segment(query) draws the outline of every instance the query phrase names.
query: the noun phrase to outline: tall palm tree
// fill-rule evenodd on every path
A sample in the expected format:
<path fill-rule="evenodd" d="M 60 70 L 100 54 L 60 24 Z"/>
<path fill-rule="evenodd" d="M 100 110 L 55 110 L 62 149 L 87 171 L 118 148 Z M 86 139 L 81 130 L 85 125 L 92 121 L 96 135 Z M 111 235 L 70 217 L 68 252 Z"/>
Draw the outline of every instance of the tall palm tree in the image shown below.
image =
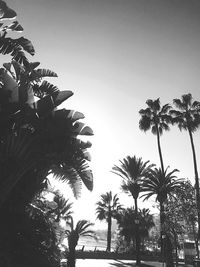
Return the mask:
<path fill-rule="evenodd" d="M 119 199 L 116 194 L 113 196 L 111 191 L 101 195 L 101 200 L 96 203 L 97 207 L 96 209 L 97 219 L 102 220 L 106 220 L 108 224 L 107 235 L 107 248 L 106 250 L 110 252 L 111 248 L 111 234 L 112 222 L 112 218 L 116 218 L 116 214 L 122 209 L 122 207 L 119 203 Z"/>
<path fill-rule="evenodd" d="M 168 197 L 169 196 L 173 197 L 173 193 L 174 193 L 176 189 L 180 187 L 182 180 L 183 179 L 177 179 L 177 178 L 174 174 L 179 170 L 175 169 L 170 172 L 168 172 L 168 168 L 163 172 L 160 167 L 159 169 L 155 168 L 155 169 L 151 171 L 148 177 L 144 180 L 143 187 L 143 192 L 147 192 L 143 194 L 144 200 L 146 200 L 155 195 L 156 197 L 156 201 L 159 203 L 160 207 L 160 224 L 161 246 L 161 252 L 162 258 L 164 254 L 163 247 L 163 237 L 165 233 L 164 232 L 165 210 L 164 205 Z"/>
<path fill-rule="evenodd" d="M 142 158 L 136 158 L 136 156 L 132 157 L 128 156 L 127 157 L 120 161 L 120 166 L 114 165 L 113 169 L 112 167 L 112 172 L 118 175 L 122 178 L 122 183 L 121 187 L 124 192 L 130 194 L 133 198 L 134 200 L 136 217 L 137 219 L 138 211 L 138 204 L 137 202 L 139 194 L 141 191 L 142 179 L 148 176 L 149 173 L 154 164 L 149 164 L 149 161 L 144 162 L 143 163 Z M 140 249 L 140 242 L 138 234 L 136 237 L 137 263 L 138 264 L 140 264 L 140 255 L 139 257 Z"/>
<path fill-rule="evenodd" d="M 141 116 L 141 118 L 139 122 L 139 128 L 143 131 L 147 132 L 145 131 L 151 130 L 151 132 L 157 136 L 157 142 L 158 148 L 161 167 L 161 168 L 164 174 L 164 166 L 162 152 L 161 150 L 160 137 L 163 133 L 163 130 L 169 130 L 169 123 L 171 123 L 171 116 L 169 115 L 169 111 L 172 107 L 168 104 L 166 104 L 162 106 L 160 104 L 160 100 L 159 98 L 155 100 L 147 99 L 146 103 L 148 107 L 146 109 L 142 109 L 138 112 Z"/>
<path fill-rule="evenodd" d="M 181 131 L 184 130 L 188 131 L 192 150 L 194 169 L 195 178 L 196 198 L 197 207 L 198 219 L 198 239 L 200 239 L 200 202 L 199 183 L 199 179 L 196 155 L 193 137 L 194 132 L 197 130 L 200 124 L 200 102 L 198 101 L 193 101 L 192 95 L 189 93 L 184 95 L 183 96 L 182 94 L 181 99 L 174 99 L 173 102 L 176 108 L 176 109 L 170 111 L 170 113 L 173 119 L 173 124 L 177 124 L 178 127 Z"/>
<path fill-rule="evenodd" d="M 78 243 L 80 236 L 96 238 L 95 232 L 93 230 L 89 229 L 87 229 L 95 224 L 93 224 L 86 220 L 79 220 L 76 225 L 75 227 L 72 215 L 69 220 L 66 223 L 68 227 L 69 225 L 69 229 L 65 230 L 67 231 L 65 232 L 68 239 L 68 249 L 69 249 L 67 265 L 69 267 L 75 267 L 75 249 Z"/>

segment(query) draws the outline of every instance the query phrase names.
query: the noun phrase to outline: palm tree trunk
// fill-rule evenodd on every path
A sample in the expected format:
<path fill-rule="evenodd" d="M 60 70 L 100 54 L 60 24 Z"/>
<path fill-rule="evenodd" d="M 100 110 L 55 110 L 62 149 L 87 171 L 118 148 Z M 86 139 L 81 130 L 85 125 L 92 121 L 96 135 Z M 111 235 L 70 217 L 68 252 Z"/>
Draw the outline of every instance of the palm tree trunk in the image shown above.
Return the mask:
<path fill-rule="evenodd" d="M 136 229 L 136 237 L 135 235 L 136 239 L 136 265 L 139 266 L 140 264 L 140 243 L 139 228 L 138 213 L 137 198 L 134 198 L 135 204 L 135 215 L 136 219 L 135 223 Z"/>
<path fill-rule="evenodd" d="M 75 267 L 75 260 L 76 262 L 75 257 L 75 248 L 71 249 L 70 247 L 69 252 L 69 254 L 67 260 L 67 267 Z"/>
<path fill-rule="evenodd" d="M 175 257 L 176 263 L 176 267 L 178 267 L 178 243 L 176 231 L 173 229 L 173 233 L 175 246 L 175 256 L 176 258 Z"/>
<path fill-rule="evenodd" d="M 158 150 L 160 159 L 161 167 L 163 174 L 164 172 L 164 166 L 162 154 L 160 142 L 160 136 L 159 132 L 158 125 L 156 125 L 157 137 Z"/>
<path fill-rule="evenodd" d="M 195 243 L 196 256 L 197 254 L 198 256 L 198 240 L 195 229 L 195 223 L 192 222 L 192 230 L 193 236 Z"/>
<path fill-rule="evenodd" d="M 196 198 L 197 207 L 198 223 L 198 232 L 197 243 L 200 238 L 200 203 L 199 186 L 199 182 L 197 166 L 196 156 L 194 144 L 193 139 L 192 133 L 190 129 L 188 129 L 189 134 L 191 143 L 193 158 L 194 167 L 195 179 Z M 199 250 L 198 248 L 197 255 L 199 258 Z"/>
<path fill-rule="evenodd" d="M 166 234 L 165 243 L 165 251 L 166 263 L 166 267 L 174 267 L 173 256 L 173 249 L 171 240 L 169 234 Z"/>
<path fill-rule="evenodd" d="M 165 262 L 164 242 L 164 233 L 163 229 L 164 219 L 164 206 L 162 202 L 160 202 L 160 236 L 161 252 L 161 261 L 164 262 Z"/>
<path fill-rule="evenodd" d="M 107 237 L 107 247 L 106 251 L 110 252 L 111 248 L 111 230 L 112 224 L 111 211 L 109 210 L 108 220 L 108 224 Z"/>

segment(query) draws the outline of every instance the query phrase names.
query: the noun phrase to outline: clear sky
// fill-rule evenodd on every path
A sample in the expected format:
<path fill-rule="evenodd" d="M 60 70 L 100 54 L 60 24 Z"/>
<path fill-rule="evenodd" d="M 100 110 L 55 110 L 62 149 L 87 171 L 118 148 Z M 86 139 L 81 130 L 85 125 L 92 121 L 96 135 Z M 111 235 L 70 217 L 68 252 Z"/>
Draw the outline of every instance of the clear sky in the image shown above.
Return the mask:
<path fill-rule="evenodd" d="M 33 61 L 41 61 L 41 67 L 48 68 L 57 72 L 59 78 L 51 81 L 61 90 L 71 89 L 75 94 L 63 106 L 83 112 L 86 118 L 84 122 L 93 128 L 95 135 L 89 139 L 94 144 L 91 149 L 92 161 L 91 165 L 94 173 L 94 190 L 92 194 L 83 188 L 82 197 L 75 204 L 75 211 L 77 218 L 94 220 L 95 203 L 98 199 L 99 195 L 110 190 L 119 194 L 122 203 L 131 206 L 133 201 L 120 192 L 120 178 L 111 173 L 112 166 L 128 155 L 142 157 L 144 161 L 149 160 L 153 163 L 159 164 L 156 137 L 149 132 L 145 133 L 140 131 L 138 126 L 139 118 L 138 110 L 146 107 L 145 100 L 160 98 L 162 104 L 171 103 L 174 98 L 178 98 L 183 94 L 191 92 L 195 100 L 200 100 L 200 0 L 195 0 L 26 0 L 7 0 L 8 5 L 18 12 L 18 20 L 24 28 L 24 36 L 32 40 L 37 53 Z M 171 131 L 164 133 L 161 140 L 164 162 L 165 166 L 180 169 L 179 177 L 187 177 L 194 181 L 193 163 L 188 133 L 180 133 L 174 126 Z M 195 134 L 195 141 L 198 163 L 200 169 L 200 131 Z M 141 208 L 148 205 L 141 203 Z M 72 197 L 69 192 L 66 197 Z"/>

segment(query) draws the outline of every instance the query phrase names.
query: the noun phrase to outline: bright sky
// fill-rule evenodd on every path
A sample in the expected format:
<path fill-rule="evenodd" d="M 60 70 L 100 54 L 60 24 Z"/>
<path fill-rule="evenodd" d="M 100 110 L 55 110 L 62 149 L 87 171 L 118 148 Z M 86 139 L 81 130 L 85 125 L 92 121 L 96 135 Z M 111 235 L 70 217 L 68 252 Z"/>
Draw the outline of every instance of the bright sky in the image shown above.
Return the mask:
<path fill-rule="evenodd" d="M 142 157 L 144 161 L 149 160 L 153 163 L 159 164 L 159 160 L 156 139 L 150 132 L 146 133 L 140 131 L 138 125 L 139 117 L 138 110 L 146 107 L 145 100 L 160 98 L 162 104 L 171 103 L 174 98 L 180 98 L 182 94 L 191 92 L 195 100 L 200 100 L 199 82 L 200 72 L 200 0 L 91 0 L 7 0 L 8 5 L 18 12 L 18 20 L 25 29 L 23 35 L 32 41 L 36 50 L 36 55 L 33 60 L 42 62 L 41 67 L 48 68 L 57 72 L 59 78 L 51 81 L 62 90 L 68 89 L 74 91 L 74 96 L 67 100 L 64 107 L 80 111 L 85 114 L 85 123 L 92 127 L 95 134 L 90 140 L 94 144 L 91 149 L 92 161 L 91 165 L 94 173 L 94 189 L 92 193 L 83 188 L 82 197 L 75 202 L 74 209 L 76 218 L 95 220 L 95 204 L 101 194 L 111 190 L 118 194 L 123 205 L 133 205 L 133 200 L 120 191 L 121 178 L 111 173 L 112 166 L 128 155 Z M 174 127 L 170 132 L 164 133 L 161 140 L 164 162 L 165 166 L 180 169 L 179 177 L 187 177 L 194 181 L 193 163 L 188 133 L 181 133 Z M 200 166 L 199 130 L 195 135 L 197 158 Z M 140 207 L 146 207 L 148 203 L 141 203 Z M 64 196 L 71 197 L 71 192 Z"/>

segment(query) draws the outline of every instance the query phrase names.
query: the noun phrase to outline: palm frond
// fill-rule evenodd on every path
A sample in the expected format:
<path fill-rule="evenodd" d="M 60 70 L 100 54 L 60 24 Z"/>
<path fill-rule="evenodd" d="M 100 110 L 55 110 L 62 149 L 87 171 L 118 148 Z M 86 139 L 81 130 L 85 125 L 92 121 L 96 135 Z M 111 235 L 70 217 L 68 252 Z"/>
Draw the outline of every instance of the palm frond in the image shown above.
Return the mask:
<path fill-rule="evenodd" d="M 142 115 L 141 119 L 139 121 L 139 128 L 145 132 L 149 130 L 151 126 L 151 119 L 150 117 L 146 115 Z"/>
<path fill-rule="evenodd" d="M 119 199 L 116 193 L 114 196 L 113 196 L 111 191 L 101 194 L 100 197 L 100 202 L 99 200 L 96 204 L 97 208 L 96 209 L 97 219 L 102 220 L 106 220 L 108 221 L 109 216 L 110 218 L 115 217 L 115 214 L 120 210 L 122 206 L 119 203 Z"/>
<path fill-rule="evenodd" d="M 173 99 L 173 103 L 175 106 L 176 107 L 181 110 L 185 110 L 185 106 L 184 105 L 180 99 Z"/>
<path fill-rule="evenodd" d="M 6 2 L 1 0 L 0 3 L 0 20 L 7 19 L 13 19 L 17 16 L 16 12 L 7 6 Z"/>
<path fill-rule="evenodd" d="M 35 69 L 34 71 L 33 69 L 29 77 L 30 81 L 40 80 L 41 78 L 48 77 L 58 77 L 56 73 L 48 69 Z"/>
<path fill-rule="evenodd" d="M 167 198 L 170 195 L 179 187 L 182 181 L 182 179 L 177 179 L 176 175 L 174 175 L 174 174 L 179 171 L 177 169 L 171 170 L 173 171 L 168 172 L 168 168 L 165 169 L 164 174 L 160 168 L 159 169 L 155 168 L 155 169 L 151 171 L 150 176 L 145 179 L 143 183 L 143 187 L 142 192 L 149 192 L 144 194 L 141 196 L 145 198 L 143 199 L 146 200 L 150 198 L 151 196 L 155 195 L 157 200 L 161 203 L 162 202 L 163 203 Z"/>
<path fill-rule="evenodd" d="M 75 198 L 81 197 L 80 196 L 81 194 L 82 184 L 81 180 L 77 172 L 74 168 L 70 168 L 69 166 L 59 168 L 61 167 L 53 166 L 52 168 L 52 172 L 54 175 L 55 179 L 57 179 L 68 184 L 72 190 Z"/>
<path fill-rule="evenodd" d="M 22 37 L 17 39 L 5 38 L 0 38 L 0 53 L 4 55 L 6 54 L 10 54 L 14 60 L 15 60 L 21 64 L 27 65 L 28 64 L 29 64 L 28 60 L 25 55 L 24 50 L 32 55 L 34 55 L 35 52 L 32 44 L 29 40 Z"/>
<path fill-rule="evenodd" d="M 92 129 L 88 126 L 87 127 L 84 123 L 80 122 L 75 122 L 73 126 L 73 133 L 76 135 L 86 135 L 90 136 L 94 134 L 93 133 Z"/>
<path fill-rule="evenodd" d="M 172 105 L 166 104 L 164 105 L 163 105 L 160 111 L 161 116 L 163 113 L 164 115 L 168 113 L 172 107 L 170 106 Z"/>
<path fill-rule="evenodd" d="M 54 93 L 59 91 L 58 87 L 46 81 L 43 81 L 40 85 L 38 84 L 34 84 L 32 87 L 35 97 L 36 95 L 39 98 L 43 98 L 45 96 L 54 94 Z"/>
<path fill-rule="evenodd" d="M 7 25 L 2 28 L 3 31 L 11 31 L 22 32 L 23 31 L 23 27 L 20 25 L 18 21 L 14 21 L 9 25 Z"/>
<path fill-rule="evenodd" d="M 23 37 L 19 37 L 21 38 L 15 39 L 15 40 L 19 46 L 21 46 L 23 49 L 25 51 L 31 55 L 33 56 L 35 54 L 35 50 L 32 43 L 31 42 L 31 41 Z"/>
<path fill-rule="evenodd" d="M 94 225 L 95 224 L 91 223 L 87 220 L 79 220 L 76 225 L 75 231 L 76 229 L 78 233 L 79 231 L 79 234 L 83 234 L 87 232 L 94 232 L 91 230 L 87 230 L 86 232 L 86 229 Z"/>

